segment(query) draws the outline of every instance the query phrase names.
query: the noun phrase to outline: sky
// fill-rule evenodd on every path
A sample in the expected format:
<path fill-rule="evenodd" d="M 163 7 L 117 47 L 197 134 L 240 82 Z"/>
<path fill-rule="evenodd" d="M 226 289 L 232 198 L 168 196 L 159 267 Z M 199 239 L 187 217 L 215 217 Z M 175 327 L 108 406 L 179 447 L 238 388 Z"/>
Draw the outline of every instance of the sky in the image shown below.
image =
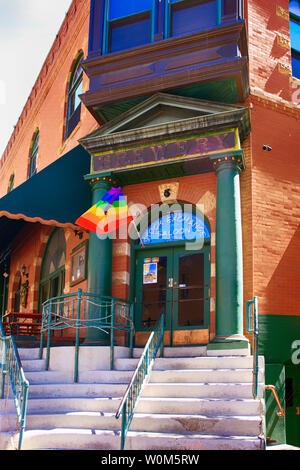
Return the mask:
<path fill-rule="evenodd" d="M 3 153 L 24 106 L 61 25 L 72 0 L 0 0 L 0 123 L 0 159 Z"/>

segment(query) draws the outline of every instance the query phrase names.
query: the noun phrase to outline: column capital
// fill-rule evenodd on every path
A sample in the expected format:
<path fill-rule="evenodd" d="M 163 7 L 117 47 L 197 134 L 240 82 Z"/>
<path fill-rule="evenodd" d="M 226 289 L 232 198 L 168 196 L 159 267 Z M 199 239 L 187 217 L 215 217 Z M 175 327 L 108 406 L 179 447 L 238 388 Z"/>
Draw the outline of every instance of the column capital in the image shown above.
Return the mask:
<path fill-rule="evenodd" d="M 92 191 L 103 188 L 117 187 L 120 186 L 120 185 L 116 177 L 111 173 L 107 173 L 107 174 L 99 176 L 96 174 L 89 174 L 84 177 L 84 179 L 88 182 L 91 187 Z"/>
<path fill-rule="evenodd" d="M 242 150 L 232 151 L 211 156 L 210 159 L 213 165 L 213 167 L 216 171 L 223 169 L 236 169 L 239 171 L 243 171 L 245 168 L 245 164 L 244 153 Z"/>

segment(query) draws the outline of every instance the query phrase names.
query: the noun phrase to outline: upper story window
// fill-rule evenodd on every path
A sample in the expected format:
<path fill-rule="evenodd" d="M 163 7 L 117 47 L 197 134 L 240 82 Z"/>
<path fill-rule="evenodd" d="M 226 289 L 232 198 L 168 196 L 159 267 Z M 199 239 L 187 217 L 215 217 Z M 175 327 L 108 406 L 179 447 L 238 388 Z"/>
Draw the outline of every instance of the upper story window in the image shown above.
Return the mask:
<path fill-rule="evenodd" d="M 38 155 L 39 147 L 39 130 L 37 130 L 34 136 L 32 146 L 30 151 L 29 166 L 29 171 L 28 176 L 29 178 L 36 174 L 37 170 Z"/>
<path fill-rule="evenodd" d="M 292 67 L 292 75 L 295 77 L 300 78 L 300 0 L 291 0 L 289 5 L 290 13 L 290 35 L 291 45 Z"/>
<path fill-rule="evenodd" d="M 104 9 L 103 16 L 104 20 L 103 25 L 102 53 L 105 54 L 133 48 L 159 40 L 191 34 L 218 26 L 229 21 L 237 20 L 242 15 L 242 0 L 128 0 L 124 1 L 114 0 L 103 0 L 102 4 Z"/>
<path fill-rule="evenodd" d="M 81 52 L 76 60 L 72 70 L 69 84 L 68 89 L 67 107 L 66 126 L 65 138 L 68 138 L 80 120 L 81 110 L 81 101 L 79 97 L 82 92 L 83 75 L 83 71 L 80 63 L 83 57 L 83 53 Z"/>
<path fill-rule="evenodd" d="M 9 182 L 8 189 L 7 193 L 8 191 L 8 193 L 12 191 L 14 187 L 14 182 L 15 176 L 13 173 L 10 177 Z"/>

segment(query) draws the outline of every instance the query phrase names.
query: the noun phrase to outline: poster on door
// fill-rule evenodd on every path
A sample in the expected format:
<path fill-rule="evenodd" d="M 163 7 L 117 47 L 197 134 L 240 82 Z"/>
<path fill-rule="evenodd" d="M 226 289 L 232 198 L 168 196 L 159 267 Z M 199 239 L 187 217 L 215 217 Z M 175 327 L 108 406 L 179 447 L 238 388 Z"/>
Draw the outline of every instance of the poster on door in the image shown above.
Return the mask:
<path fill-rule="evenodd" d="M 143 284 L 152 284 L 157 283 L 157 263 L 144 263 L 143 268 Z"/>

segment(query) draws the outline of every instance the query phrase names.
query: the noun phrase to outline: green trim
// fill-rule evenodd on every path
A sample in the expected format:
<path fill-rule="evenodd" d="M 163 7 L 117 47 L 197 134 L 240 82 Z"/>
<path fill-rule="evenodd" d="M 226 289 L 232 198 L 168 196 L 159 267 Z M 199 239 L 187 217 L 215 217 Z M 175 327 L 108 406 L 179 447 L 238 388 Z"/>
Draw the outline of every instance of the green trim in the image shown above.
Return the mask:
<path fill-rule="evenodd" d="M 216 166 L 217 182 L 216 234 L 216 337 L 215 342 L 219 342 L 226 338 L 231 342 L 247 339 L 243 337 L 243 274 L 242 241 L 241 207 L 240 192 L 240 170 L 235 161 L 228 160 L 220 163 Z"/>
<path fill-rule="evenodd" d="M 71 112 L 71 105 L 73 96 L 80 84 L 83 80 L 83 69 L 81 72 L 79 76 L 75 82 L 74 81 L 74 77 L 80 65 L 81 60 L 83 59 L 84 55 L 83 51 L 82 51 L 79 53 L 71 72 L 68 88 L 67 105 L 66 117 L 65 128 L 65 140 L 67 140 L 68 139 L 70 135 L 69 130 L 69 122 L 75 110 L 74 108 Z"/>
<path fill-rule="evenodd" d="M 248 349 L 249 345 L 249 341 L 239 340 L 232 341 L 230 340 L 223 340 L 225 341 L 217 340 L 219 341 L 214 341 L 208 344 L 207 347 L 208 350 L 220 350 L 241 349 Z"/>

